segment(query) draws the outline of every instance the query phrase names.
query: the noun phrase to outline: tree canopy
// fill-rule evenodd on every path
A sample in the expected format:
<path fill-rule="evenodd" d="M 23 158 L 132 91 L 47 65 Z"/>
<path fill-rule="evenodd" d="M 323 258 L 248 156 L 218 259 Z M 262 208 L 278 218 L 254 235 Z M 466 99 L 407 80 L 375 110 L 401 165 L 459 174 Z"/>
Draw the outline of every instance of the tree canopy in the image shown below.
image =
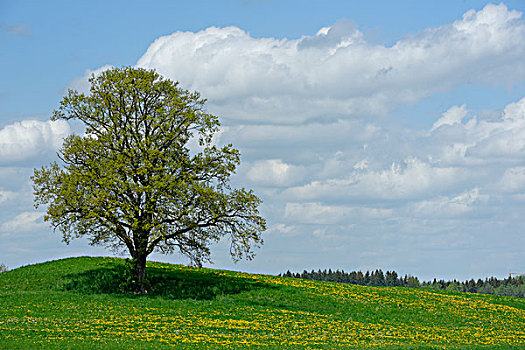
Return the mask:
<path fill-rule="evenodd" d="M 67 137 L 58 153 L 59 161 L 35 170 L 32 176 L 36 206 L 47 205 L 47 212 L 44 219 L 63 233 L 63 240 L 68 244 L 72 238 L 87 236 L 91 244 L 127 250 L 134 260 L 134 278 L 137 292 L 145 292 L 144 282 L 146 257 L 154 251 L 169 254 L 177 250 L 199 265 L 210 259 L 210 245 L 225 236 L 230 237 L 230 252 L 234 260 L 253 257 L 253 248 L 263 243 L 261 234 L 265 229 L 265 221 L 259 214 L 260 199 L 250 190 L 230 187 L 230 177 L 240 162 L 240 152 L 230 145 L 220 147 L 214 144 L 213 137 L 220 125 L 217 117 L 206 112 L 204 99 L 196 92 L 190 92 L 179 87 L 178 83 L 164 78 L 154 71 L 139 68 L 125 67 L 111 69 L 89 79 L 91 86 L 88 95 L 69 89 L 51 119 L 80 120 L 86 128 L 84 134 Z"/>

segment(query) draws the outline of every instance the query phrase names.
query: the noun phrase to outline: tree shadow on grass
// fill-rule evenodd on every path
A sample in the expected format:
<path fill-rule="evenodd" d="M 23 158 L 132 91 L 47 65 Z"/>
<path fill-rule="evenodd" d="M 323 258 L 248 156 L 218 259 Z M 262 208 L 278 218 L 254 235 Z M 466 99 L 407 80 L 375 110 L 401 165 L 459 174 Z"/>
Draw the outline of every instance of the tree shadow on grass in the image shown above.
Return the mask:
<path fill-rule="evenodd" d="M 200 269 L 169 270 L 157 267 L 147 267 L 147 294 L 141 296 L 154 297 L 163 297 L 169 299 L 186 299 L 209 300 L 222 295 L 236 294 L 246 291 L 263 288 L 276 288 L 266 283 L 240 277 L 226 276 Z M 65 290 L 86 294 L 107 294 L 133 296 L 139 296 L 129 292 L 129 281 L 126 276 L 128 276 L 125 265 L 117 265 L 109 267 L 103 267 L 76 274 L 70 274 L 66 276 L 67 281 L 64 285 Z"/>

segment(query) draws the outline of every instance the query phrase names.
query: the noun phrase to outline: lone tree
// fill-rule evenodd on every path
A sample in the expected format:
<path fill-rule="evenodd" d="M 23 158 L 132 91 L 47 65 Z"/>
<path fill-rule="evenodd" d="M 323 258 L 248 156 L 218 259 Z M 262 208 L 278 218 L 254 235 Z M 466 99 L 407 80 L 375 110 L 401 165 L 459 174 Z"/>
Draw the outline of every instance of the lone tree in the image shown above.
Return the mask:
<path fill-rule="evenodd" d="M 35 170 L 32 177 L 36 207 L 47 204 L 47 212 L 44 219 L 63 233 L 63 241 L 67 244 L 75 237 L 88 236 L 91 245 L 104 245 L 117 250 L 128 250 L 133 262 L 133 279 L 136 292 L 145 293 L 146 258 L 154 251 L 168 254 L 178 250 L 199 266 L 210 258 L 210 244 L 228 235 L 230 239 L 230 253 L 235 261 L 244 257 L 253 259 L 253 248 L 262 243 L 261 232 L 265 230 L 265 220 L 259 216 L 258 207 L 261 201 L 251 190 L 231 188 L 229 180 L 240 161 L 240 153 L 230 145 L 219 148 L 211 142 L 219 126 L 218 118 L 204 111 L 205 100 L 197 93 L 181 89 L 177 83 L 163 78 L 154 71 L 128 67 L 112 69 L 90 79 L 91 86 L 89 95 L 69 90 L 51 119 L 80 120 L 85 126 L 85 134 L 68 136 L 57 154 L 61 162 Z"/>

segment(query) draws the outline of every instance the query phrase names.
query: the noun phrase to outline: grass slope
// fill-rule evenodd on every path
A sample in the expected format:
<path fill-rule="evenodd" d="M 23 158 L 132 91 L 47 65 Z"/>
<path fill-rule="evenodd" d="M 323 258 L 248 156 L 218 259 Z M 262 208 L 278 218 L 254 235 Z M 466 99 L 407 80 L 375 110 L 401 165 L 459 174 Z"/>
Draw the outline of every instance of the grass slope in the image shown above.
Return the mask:
<path fill-rule="evenodd" d="M 160 348 L 187 349 L 347 349 L 379 348 L 384 349 L 525 349 L 525 300 L 518 298 L 432 291 L 419 289 L 356 286 L 208 269 L 195 269 L 177 265 L 149 262 L 147 273 L 153 283 L 147 296 L 114 293 L 120 286 L 125 263 L 121 259 L 81 257 L 61 260 L 23 267 L 0 274 L 0 349 L 82 349 L 156 349 Z"/>

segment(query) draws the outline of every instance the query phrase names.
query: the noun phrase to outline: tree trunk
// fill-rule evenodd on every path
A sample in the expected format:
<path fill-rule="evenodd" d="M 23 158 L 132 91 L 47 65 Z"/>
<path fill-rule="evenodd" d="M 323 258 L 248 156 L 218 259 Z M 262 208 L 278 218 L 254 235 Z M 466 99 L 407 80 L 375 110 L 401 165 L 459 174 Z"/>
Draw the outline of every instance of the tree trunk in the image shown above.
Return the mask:
<path fill-rule="evenodd" d="M 133 273 L 134 287 L 134 292 L 138 293 L 143 294 L 147 293 L 145 282 L 146 274 L 146 262 L 147 254 L 141 254 L 143 255 L 136 254 L 139 256 L 134 257 L 134 269 Z"/>

